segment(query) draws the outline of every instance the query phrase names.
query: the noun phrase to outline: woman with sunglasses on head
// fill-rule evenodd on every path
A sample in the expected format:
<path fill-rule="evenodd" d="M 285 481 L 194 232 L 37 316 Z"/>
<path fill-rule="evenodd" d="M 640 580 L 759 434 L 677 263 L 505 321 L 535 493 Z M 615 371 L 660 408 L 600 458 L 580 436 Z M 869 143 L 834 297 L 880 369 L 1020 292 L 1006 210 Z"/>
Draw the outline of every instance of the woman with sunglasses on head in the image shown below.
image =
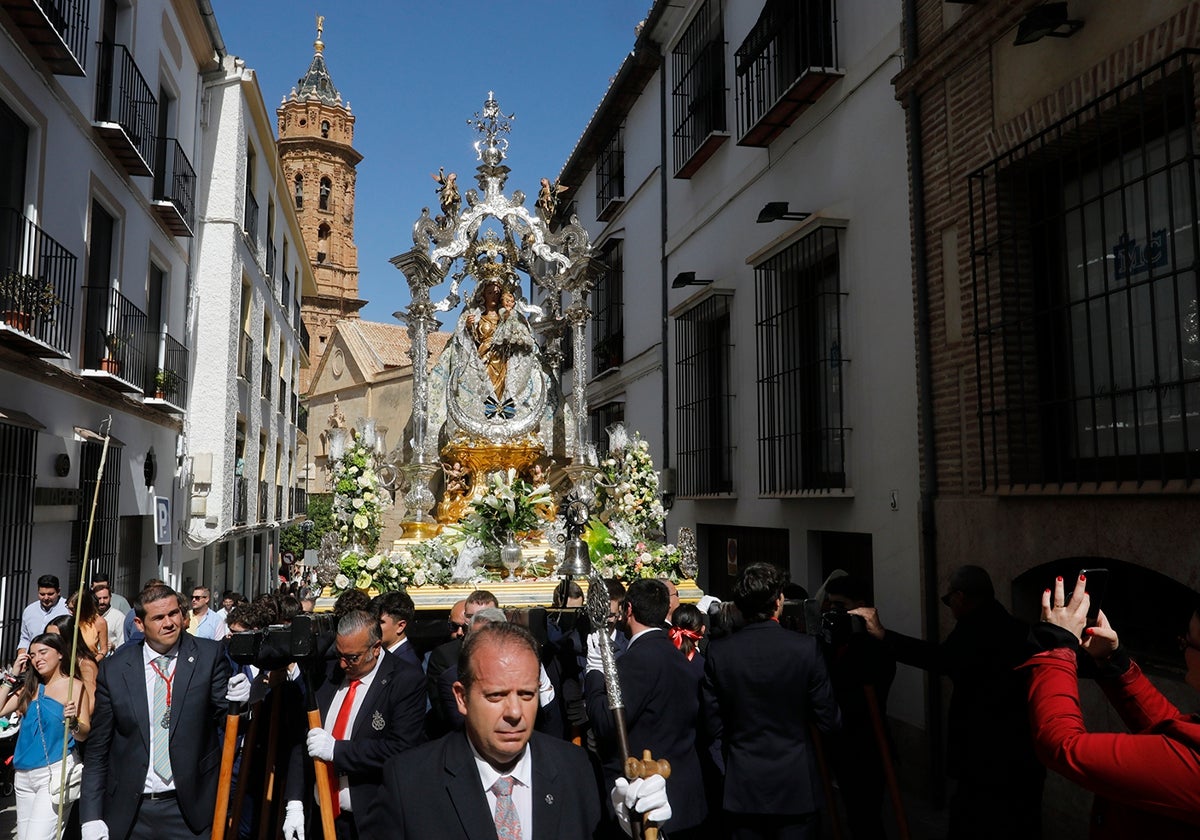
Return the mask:
<path fill-rule="evenodd" d="M 1090 838 L 1152 837 L 1158 840 L 1200 837 L 1200 715 L 1182 713 L 1157 690 L 1119 646 L 1119 637 L 1101 610 L 1095 627 L 1087 627 L 1088 599 L 1085 576 L 1080 576 L 1068 601 L 1062 577 L 1042 595 L 1042 621 L 1031 634 L 1043 649 L 1021 666 L 1030 671 L 1029 712 L 1037 754 L 1049 768 L 1096 794 L 1091 821 Z M 1087 732 L 1078 700 L 1077 653 L 1082 647 L 1084 664 L 1095 662 L 1099 684 L 1128 727 L 1129 733 Z M 1200 603 L 1194 603 L 1181 639 L 1187 668 L 1186 682 L 1200 692 Z"/>
<path fill-rule="evenodd" d="M 68 752 L 74 748 L 74 737 L 85 737 L 90 729 L 90 715 L 82 681 L 69 676 L 67 668 L 68 655 L 63 638 L 55 634 L 43 633 L 32 640 L 27 652 L 18 657 L 12 672 L 5 672 L 0 688 L 0 717 L 21 711 L 22 719 L 13 756 L 17 818 L 17 840 L 54 840 L 58 817 L 57 808 L 51 803 L 51 790 L 60 785 L 64 729 L 64 720 L 71 722 L 67 743 Z"/>

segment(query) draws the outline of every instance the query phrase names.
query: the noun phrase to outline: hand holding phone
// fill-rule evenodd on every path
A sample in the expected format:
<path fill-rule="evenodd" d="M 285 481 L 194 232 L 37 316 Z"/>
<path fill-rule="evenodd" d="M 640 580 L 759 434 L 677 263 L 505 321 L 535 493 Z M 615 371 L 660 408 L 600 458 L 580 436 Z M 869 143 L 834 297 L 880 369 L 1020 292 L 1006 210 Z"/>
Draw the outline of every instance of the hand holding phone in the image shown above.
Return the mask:
<path fill-rule="evenodd" d="M 1107 589 L 1109 578 L 1109 570 L 1105 568 L 1080 569 L 1079 575 L 1085 578 L 1085 590 L 1089 597 L 1089 607 L 1087 615 L 1087 626 L 1096 626 L 1104 597 Z"/>

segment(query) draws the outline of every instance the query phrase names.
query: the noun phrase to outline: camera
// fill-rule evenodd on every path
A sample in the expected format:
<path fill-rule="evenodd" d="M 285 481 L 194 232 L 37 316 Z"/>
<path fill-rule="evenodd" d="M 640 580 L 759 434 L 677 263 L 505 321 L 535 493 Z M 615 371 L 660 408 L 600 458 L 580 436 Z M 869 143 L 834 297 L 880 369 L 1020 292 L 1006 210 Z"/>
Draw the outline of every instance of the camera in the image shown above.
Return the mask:
<path fill-rule="evenodd" d="M 253 665 L 262 670 L 273 670 L 284 667 L 294 661 L 310 661 L 323 659 L 327 654 L 332 639 L 330 622 L 323 617 L 301 614 L 294 617 L 290 625 L 271 625 L 262 629 L 232 633 L 229 642 L 229 655 L 238 665 Z"/>
<path fill-rule="evenodd" d="M 835 647 L 845 644 L 852 636 L 865 633 L 866 629 L 865 621 L 861 616 L 848 613 L 844 607 L 835 606 L 821 614 L 819 636 L 826 644 Z"/>

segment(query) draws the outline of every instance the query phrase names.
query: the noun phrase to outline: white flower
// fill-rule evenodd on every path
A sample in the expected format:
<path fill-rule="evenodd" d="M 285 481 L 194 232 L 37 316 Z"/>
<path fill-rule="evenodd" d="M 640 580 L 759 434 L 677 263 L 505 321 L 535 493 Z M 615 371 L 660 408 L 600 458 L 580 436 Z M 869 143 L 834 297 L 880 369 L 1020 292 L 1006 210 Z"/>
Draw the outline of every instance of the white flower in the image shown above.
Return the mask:
<path fill-rule="evenodd" d="M 359 470 L 357 466 L 351 465 L 347 470 L 348 474 L 352 476 L 357 474 Z"/>
<path fill-rule="evenodd" d="M 399 573 L 398 569 L 394 566 L 390 566 L 387 570 L 388 577 L 395 579 Z"/>
<path fill-rule="evenodd" d="M 373 572 L 377 570 L 381 564 L 382 557 L 378 555 L 375 555 L 366 560 L 365 566 L 369 571 Z"/>
<path fill-rule="evenodd" d="M 353 521 L 354 527 L 358 530 L 365 530 L 369 524 L 369 520 L 367 516 L 361 513 L 354 516 Z M 345 526 L 343 526 L 343 530 L 345 530 Z"/>
<path fill-rule="evenodd" d="M 375 498 L 375 494 L 369 490 L 362 493 L 362 499 L 367 502 L 373 501 Z"/>
<path fill-rule="evenodd" d="M 360 487 L 367 488 L 372 486 L 373 481 L 368 475 L 364 475 L 357 478 L 357 483 Z"/>
<path fill-rule="evenodd" d="M 334 586 L 338 589 L 345 589 L 349 587 L 350 581 L 348 577 L 340 573 L 334 577 Z"/>
<path fill-rule="evenodd" d="M 352 507 L 356 510 L 361 509 L 365 503 L 364 499 L 360 498 L 356 498 L 351 501 Z"/>
<path fill-rule="evenodd" d="M 414 576 L 414 583 L 418 586 L 422 586 L 426 584 L 426 575 L 423 569 L 418 569 Z"/>

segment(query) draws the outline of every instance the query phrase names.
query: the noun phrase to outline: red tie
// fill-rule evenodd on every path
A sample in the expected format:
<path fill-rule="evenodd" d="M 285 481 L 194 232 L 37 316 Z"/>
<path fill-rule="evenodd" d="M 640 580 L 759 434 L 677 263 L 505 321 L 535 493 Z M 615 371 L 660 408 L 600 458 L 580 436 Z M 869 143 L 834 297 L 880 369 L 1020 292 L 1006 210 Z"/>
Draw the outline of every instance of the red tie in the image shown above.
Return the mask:
<path fill-rule="evenodd" d="M 355 679 L 350 681 L 347 692 L 342 702 L 331 734 L 335 741 L 344 739 L 349 722 L 355 696 L 360 680 Z M 332 808 L 334 819 L 340 814 L 340 785 L 332 761 L 327 764 L 332 793 Z"/>

